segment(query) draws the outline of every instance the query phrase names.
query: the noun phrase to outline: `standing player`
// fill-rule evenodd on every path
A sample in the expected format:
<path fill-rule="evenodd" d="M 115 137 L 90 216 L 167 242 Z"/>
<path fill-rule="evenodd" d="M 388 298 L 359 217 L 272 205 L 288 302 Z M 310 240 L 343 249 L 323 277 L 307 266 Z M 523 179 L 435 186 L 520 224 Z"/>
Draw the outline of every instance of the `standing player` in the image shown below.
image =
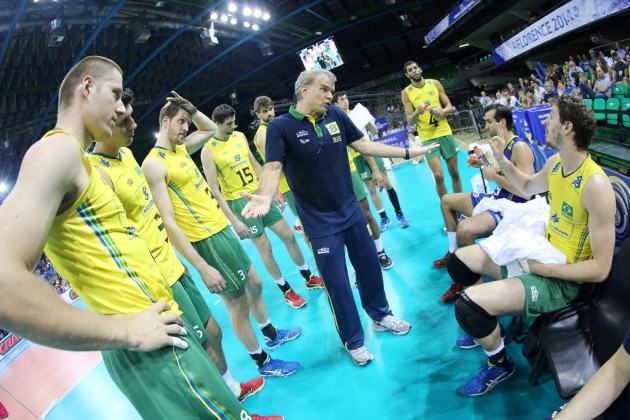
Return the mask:
<path fill-rule="evenodd" d="M 196 338 L 187 336 L 182 324 L 193 331 L 186 314 L 182 314 L 146 245 L 127 218 L 120 202 L 91 165 L 84 151 L 92 141 L 110 137 L 117 120 L 126 111 L 122 102 L 122 71 L 116 63 L 103 57 L 91 56 L 83 59 L 68 72 L 60 86 L 57 127 L 32 146 L 24 157 L 15 187 L 0 208 L 0 291 L 4 299 L 0 309 L 0 326 L 41 344 L 69 350 L 101 350 L 106 368 L 115 383 L 144 418 L 205 418 L 250 419 L 249 415 L 224 382 Z M 44 245 L 46 253 L 56 269 L 82 298 L 91 311 L 80 310 L 65 303 L 30 271 L 41 256 Z"/>
<path fill-rule="evenodd" d="M 447 193 L 440 157 L 446 161 L 447 168 L 452 180 L 452 188 L 454 193 L 462 192 L 462 188 L 458 168 L 456 144 L 450 127 L 445 117 L 453 113 L 454 109 L 440 82 L 432 79 L 424 79 L 421 69 L 415 61 L 408 61 L 404 66 L 405 76 L 412 82 L 401 93 L 401 98 L 404 106 L 408 124 L 417 126 L 418 133 L 424 145 L 439 144 L 439 149 L 434 149 L 425 156 L 434 177 L 437 192 L 440 199 Z"/>
<path fill-rule="evenodd" d="M 189 154 L 196 151 L 213 135 L 215 124 L 186 100 L 176 97 L 169 101 L 160 112 L 160 128 L 157 142 L 143 163 L 142 167 L 169 238 L 175 247 L 197 270 L 212 293 L 218 293 L 228 308 L 234 332 L 255 361 L 262 376 L 286 376 L 298 371 L 299 363 L 271 359 L 260 347 L 249 320 L 250 309 L 264 335 L 267 348 L 273 350 L 283 343 L 297 338 L 302 330 L 298 327 L 286 330 L 277 329 L 271 324 L 262 295 L 262 284 L 242 246 L 229 227 L 226 219 Z M 200 129 L 187 136 L 191 121 Z"/>
<path fill-rule="evenodd" d="M 253 107 L 257 117 L 261 122 L 254 136 L 254 143 L 260 156 L 262 157 L 264 163 L 265 157 L 266 133 L 268 124 L 275 116 L 273 101 L 268 96 L 260 96 L 255 99 Z M 279 182 L 279 189 L 295 218 L 293 229 L 300 234 L 304 234 L 303 228 L 297 210 L 294 197 L 283 173 L 282 172 Z M 306 236 L 305 241 L 308 243 Z"/>
<path fill-rule="evenodd" d="M 261 170 L 260 166 L 253 156 L 243 133 L 236 131 L 235 117 L 236 111 L 231 106 L 223 104 L 215 108 L 211 116 L 218 128 L 217 132 L 201 151 L 201 158 L 205 174 L 212 193 L 235 230 L 241 239 L 250 238 L 256 247 L 267 271 L 283 293 L 287 303 L 294 308 L 301 308 L 307 303 L 290 286 L 283 276 L 272 252 L 271 244 L 265 232 L 265 228 L 269 227 L 282 241 L 305 281 L 307 289 L 323 288 L 322 280 L 311 273 L 294 236 L 278 208 L 274 205 L 265 217 L 248 220 L 239 215 L 247 201 L 240 196 L 241 191 L 255 193 L 259 187 L 257 175 Z"/>
<path fill-rule="evenodd" d="M 371 198 L 374 205 L 381 218 L 379 229 L 382 233 L 392 224 L 387 215 L 379 195 L 376 190 L 377 184 L 381 189 L 385 188 L 396 214 L 396 218 L 403 229 L 409 227 L 409 223 L 404 216 L 399 201 L 397 193 L 388 178 L 382 158 L 365 157 L 355 150 L 351 150 L 350 153 L 359 174 L 361 178 L 367 187 Z M 333 102 L 342 109 L 365 136 L 369 138 L 369 133 L 378 134 L 378 130 L 374 124 L 375 122 L 374 117 L 364 108 L 364 112 L 360 112 L 360 107 L 355 107 L 354 111 L 350 111 L 349 102 L 347 95 L 345 91 L 338 91 L 333 96 Z M 380 174 L 380 177 L 374 177 L 373 174 Z"/>
<path fill-rule="evenodd" d="M 185 268 L 177 257 L 173 248 L 168 239 L 145 178 L 139 166 L 128 147 L 133 141 L 134 132 L 137 126 L 132 116 L 133 109 L 131 103 L 133 99 L 133 92 L 127 88 L 122 95 L 122 101 L 126 109 L 125 114 L 118 119 L 111 138 L 97 143 L 90 157 L 91 161 L 120 200 L 130 221 L 136 228 L 140 236 L 146 241 L 151 253 L 166 281 L 173 291 L 174 298 L 178 305 L 194 323 L 193 328 L 197 337 L 216 366 L 226 383 L 237 397 L 241 401 L 259 391 L 264 385 L 264 380 L 259 378 L 240 384 L 234 380 L 227 366 L 221 342 L 222 331 L 192 279 L 186 272 Z M 174 97 L 179 96 L 173 91 Z"/>

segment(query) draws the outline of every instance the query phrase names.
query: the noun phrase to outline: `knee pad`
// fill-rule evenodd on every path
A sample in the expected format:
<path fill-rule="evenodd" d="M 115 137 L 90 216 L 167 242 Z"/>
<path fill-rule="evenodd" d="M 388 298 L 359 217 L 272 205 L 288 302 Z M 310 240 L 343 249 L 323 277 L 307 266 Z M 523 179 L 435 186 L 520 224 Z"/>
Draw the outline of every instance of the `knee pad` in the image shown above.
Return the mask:
<path fill-rule="evenodd" d="M 480 276 L 478 273 L 475 273 L 471 270 L 466 265 L 455 253 L 450 253 L 447 259 L 447 263 L 446 267 L 448 272 L 450 276 L 454 282 L 463 286 L 466 287 L 470 286 L 474 284 L 479 280 Z"/>
<path fill-rule="evenodd" d="M 485 310 L 470 299 L 464 291 L 456 302 L 455 305 L 455 315 L 458 322 L 465 332 L 471 335 L 475 338 L 482 338 L 491 334 L 496 327 L 497 323 L 496 317 L 489 315 Z"/>

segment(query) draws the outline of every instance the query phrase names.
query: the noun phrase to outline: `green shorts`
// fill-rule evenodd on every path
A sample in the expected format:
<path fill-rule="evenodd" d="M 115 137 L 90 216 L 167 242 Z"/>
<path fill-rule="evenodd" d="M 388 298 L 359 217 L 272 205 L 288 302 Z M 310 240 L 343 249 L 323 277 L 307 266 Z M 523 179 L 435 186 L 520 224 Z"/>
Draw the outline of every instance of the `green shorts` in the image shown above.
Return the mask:
<path fill-rule="evenodd" d="M 578 297 L 580 287 L 579 283 L 531 274 L 524 274 L 516 277 L 521 280 L 525 290 L 525 311 L 524 315 L 526 319 L 534 319 L 544 313 L 553 311 L 567 306 Z M 507 267 L 501 267 L 502 278 L 507 278 Z"/>
<path fill-rule="evenodd" d="M 353 189 L 357 198 L 359 202 L 367 198 L 367 193 L 358 171 L 351 172 L 351 173 Z"/>
<path fill-rule="evenodd" d="M 456 155 L 457 151 L 456 148 L 457 148 L 454 136 L 452 135 L 448 135 L 421 142 L 423 146 L 427 146 L 436 143 L 441 147 L 434 149 L 425 155 L 426 160 L 430 159 L 437 158 L 441 157 L 446 160 Z"/>
<path fill-rule="evenodd" d="M 294 193 L 290 190 L 289 190 L 283 194 L 285 199 L 286 204 L 288 205 L 292 213 L 297 217 L 299 217 L 295 203 Z"/>
<path fill-rule="evenodd" d="M 363 155 L 359 155 L 354 158 L 354 162 L 358 172 L 362 180 L 368 180 L 372 179 L 372 171 L 367 161 Z M 382 158 L 378 157 L 374 157 L 375 163 L 376 161 L 377 166 L 381 172 L 385 171 L 385 166 Z"/>
<path fill-rule="evenodd" d="M 252 237 L 258 237 L 264 233 L 264 228 L 271 226 L 283 219 L 282 213 L 280 211 L 274 203 L 271 204 L 269 212 L 265 216 L 252 219 L 244 218 L 241 214 L 243 208 L 247 205 L 248 201 L 243 198 L 227 201 L 228 205 L 232 211 L 249 229 Z"/>
<path fill-rule="evenodd" d="M 245 409 L 238 401 L 226 384 L 204 349 L 193 335 L 191 325 L 184 320 L 184 324 L 188 332 L 187 336 L 179 337 L 190 345 L 185 351 L 171 346 L 150 352 L 137 352 L 126 350 L 102 351 L 105 366 L 113 381 L 144 419 L 201 419 L 216 418 L 238 420 L 251 418 Z"/>
<path fill-rule="evenodd" d="M 211 312 L 207 304 L 190 276 L 184 273 L 172 287 L 174 299 L 183 313 L 182 318 L 193 327 L 189 334 L 194 333 L 201 345 L 207 341 L 207 333 L 205 328 L 211 316 Z"/>
<path fill-rule="evenodd" d="M 221 231 L 204 240 L 192 243 L 192 245 L 202 258 L 211 266 L 220 272 L 227 285 L 226 289 L 218 294 L 229 294 L 244 287 L 249 280 L 248 271 L 251 266 L 251 262 L 239 240 L 228 226 Z"/>

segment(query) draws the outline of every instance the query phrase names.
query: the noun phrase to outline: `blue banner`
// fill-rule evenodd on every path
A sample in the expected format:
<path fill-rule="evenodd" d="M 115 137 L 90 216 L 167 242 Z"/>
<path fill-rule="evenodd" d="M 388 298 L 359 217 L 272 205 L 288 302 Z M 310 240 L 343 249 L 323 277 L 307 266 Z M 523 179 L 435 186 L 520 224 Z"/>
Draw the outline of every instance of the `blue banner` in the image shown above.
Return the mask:
<path fill-rule="evenodd" d="M 407 131 L 404 127 L 393 131 L 383 136 L 375 141 L 386 144 L 391 146 L 400 147 L 404 148 L 409 146 L 408 144 Z"/>
<path fill-rule="evenodd" d="M 556 38 L 589 24 L 609 17 L 617 13 L 630 9 L 630 0 L 572 0 L 541 18 L 496 48 L 492 52 L 496 66 L 523 54 L 531 49 L 539 47 Z"/>
<path fill-rule="evenodd" d="M 388 122 L 386 117 L 384 116 L 383 116 L 375 119 L 375 125 L 380 133 L 384 131 L 387 130 L 388 126 Z"/>
<path fill-rule="evenodd" d="M 630 236 L 630 223 L 629 219 L 630 215 L 630 178 L 624 175 L 607 168 L 602 167 L 606 173 L 610 180 L 615 194 L 616 203 L 615 226 L 615 250 L 617 250 L 621 245 L 624 239 Z"/>
<path fill-rule="evenodd" d="M 434 41 L 437 38 L 448 28 L 477 5 L 481 3 L 481 0 L 464 0 L 456 6 L 434 27 L 430 30 L 424 38 L 427 45 Z"/>

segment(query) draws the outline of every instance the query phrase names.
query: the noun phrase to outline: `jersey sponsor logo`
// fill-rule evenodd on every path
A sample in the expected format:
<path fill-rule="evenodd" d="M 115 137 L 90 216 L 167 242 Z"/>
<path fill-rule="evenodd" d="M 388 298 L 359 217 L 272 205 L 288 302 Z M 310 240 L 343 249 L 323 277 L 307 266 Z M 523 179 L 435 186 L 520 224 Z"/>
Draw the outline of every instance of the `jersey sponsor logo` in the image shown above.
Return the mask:
<path fill-rule="evenodd" d="M 336 122 L 332 122 L 330 123 L 325 125 L 326 128 L 330 135 L 333 135 L 340 134 L 340 130 L 339 127 Z"/>
<path fill-rule="evenodd" d="M 318 249 L 317 250 L 317 254 L 320 255 L 324 254 L 328 254 L 330 253 L 330 249 L 327 247 L 323 247 Z"/>
<path fill-rule="evenodd" d="M 583 177 L 580 175 L 576 177 L 572 183 L 572 184 L 575 189 L 579 189 L 580 188 Z"/>
<path fill-rule="evenodd" d="M 241 158 L 240 154 L 236 154 L 234 157 L 234 161 L 237 162 L 238 162 L 242 159 Z"/>
<path fill-rule="evenodd" d="M 297 131 L 296 135 L 299 139 L 299 137 L 303 137 L 308 135 L 308 131 L 304 130 L 302 130 L 298 132 Z"/>
<path fill-rule="evenodd" d="M 562 214 L 565 215 L 570 218 L 573 218 L 573 207 L 571 206 L 567 203 L 563 201 L 562 206 Z"/>
<path fill-rule="evenodd" d="M 558 213 L 554 213 L 554 214 L 550 216 L 550 220 L 551 219 L 553 223 L 557 223 L 559 222 L 559 218 L 557 214 Z"/>
<path fill-rule="evenodd" d="M 311 140 L 307 138 L 305 139 L 300 139 L 300 142 L 303 144 L 309 143 L 310 141 Z"/>
<path fill-rule="evenodd" d="M 140 167 L 138 166 L 137 166 L 134 168 L 136 173 L 141 176 L 143 173 Z"/>
<path fill-rule="evenodd" d="M 336 135 L 338 136 L 333 136 L 332 141 L 333 139 L 333 143 L 336 143 L 341 141 L 342 139 L 340 135 Z"/>
<path fill-rule="evenodd" d="M 134 182 L 132 178 L 128 178 L 127 182 L 126 182 L 128 186 L 132 187 L 130 186 L 132 186 Z"/>
<path fill-rule="evenodd" d="M 164 152 L 160 151 L 159 150 L 158 155 L 159 157 L 163 159 L 165 159 L 166 158 L 166 154 Z"/>
<path fill-rule="evenodd" d="M 556 163 L 556 164 L 552 170 L 552 173 L 556 173 L 559 169 L 561 164 L 561 162 L 560 162 Z"/>
<path fill-rule="evenodd" d="M 410 86 L 406 89 L 410 92 L 413 91 L 413 86 Z"/>
<path fill-rule="evenodd" d="M 217 145 L 217 141 L 215 140 L 214 140 L 211 142 L 211 146 L 214 147 L 218 146 Z"/>
<path fill-rule="evenodd" d="M 530 288 L 531 294 L 531 299 L 532 303 L 537 301 L 538 297 L 538 292 L 536 287 L 532 285 Z"/>
<path fill-rule="evenodd" d="M 108 168 L 111 166 L 110 162 L 106 159 L 101 157 L 99 163 L 104 166 Z"/>

